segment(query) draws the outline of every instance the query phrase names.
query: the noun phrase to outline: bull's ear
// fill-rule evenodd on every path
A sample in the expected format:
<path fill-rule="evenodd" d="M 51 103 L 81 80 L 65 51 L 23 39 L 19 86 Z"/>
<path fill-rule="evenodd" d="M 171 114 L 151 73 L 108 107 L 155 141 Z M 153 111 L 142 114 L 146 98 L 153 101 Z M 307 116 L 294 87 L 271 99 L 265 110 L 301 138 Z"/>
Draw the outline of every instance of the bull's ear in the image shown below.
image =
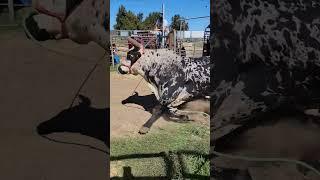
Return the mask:
<path fill-rule="evenodd" d="M 138 92 L 135 91 L 134 94 L 134 96 L 139 96 Z"/>
<path fill-rule="evenodd" d="M 80 101 L 80 105 L 90 106 L 91 104 L 91 102 L 89 98 L 84 96 L 80 94 L 78 97 L 79 97 Z"/>

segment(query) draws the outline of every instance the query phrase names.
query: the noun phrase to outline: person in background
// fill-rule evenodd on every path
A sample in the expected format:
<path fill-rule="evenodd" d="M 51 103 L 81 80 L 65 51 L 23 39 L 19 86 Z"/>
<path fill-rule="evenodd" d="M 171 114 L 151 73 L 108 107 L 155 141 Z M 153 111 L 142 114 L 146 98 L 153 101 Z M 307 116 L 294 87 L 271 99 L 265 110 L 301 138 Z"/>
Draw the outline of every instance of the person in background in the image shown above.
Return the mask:
<path fill-rule="evenodd" d="M 120 62 L 120 56 L 118 54 L 118 50 L 116 46 L 117 45 L 113 43 L 112 46 L 112 52 L 113 50 L 112 54 L 113 52 L 114 62 L 115 64 L 119 64 Z"/>

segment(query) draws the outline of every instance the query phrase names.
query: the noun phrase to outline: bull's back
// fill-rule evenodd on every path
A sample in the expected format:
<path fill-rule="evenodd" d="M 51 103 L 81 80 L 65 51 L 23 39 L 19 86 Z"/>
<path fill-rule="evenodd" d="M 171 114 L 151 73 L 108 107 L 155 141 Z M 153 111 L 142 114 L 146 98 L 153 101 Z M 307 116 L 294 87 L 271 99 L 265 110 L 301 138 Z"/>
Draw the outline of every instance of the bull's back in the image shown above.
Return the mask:
<path fill-rule="evenodd" d="M 160 103 L 167 105 L 174 101 L 179 97 L 181 97 L 187 100 L 196 97 L 204 97 L 209 94 L 210 82 L 210 57 L 205 57 L 193 59 L 178 57 L 179 58 L 173 57 L 173 59 L 161 59 L 157 62 L 151 66 L 150 70 L 146 71 L 146 77 L 148 77 L 148 81 L 157 86 L 160 98 L 159 97 Z M 158 63 L 162 61 L 167 61 L 164 63 Z"/>
<path fill-rule="evenodd" d="M 268 93 L 276 93 L 288 96 L 300 96 L 301 100 L 318 96 L 320 88 L 319 84 L 320 72 L 320 3 L 314 0 L 308 1 L 287 1 L 283 0 L 273 1 L 250 1 L 242 0 L 238 1 L 222 0 L 217 2 L 217 28 L 216 39 L 214 49 L 216 59 L 222 59 L 216 63 L 217 67 L 215 75 L 218 84 L 224 81 L 239 81 L 239 79 L 246 83 L 247 90 L 246 93 L 251 95 L 255 94 L 256 99 L 261 99 L 258 94 L 262 94 L 271 89 L 273 92 Z"/>

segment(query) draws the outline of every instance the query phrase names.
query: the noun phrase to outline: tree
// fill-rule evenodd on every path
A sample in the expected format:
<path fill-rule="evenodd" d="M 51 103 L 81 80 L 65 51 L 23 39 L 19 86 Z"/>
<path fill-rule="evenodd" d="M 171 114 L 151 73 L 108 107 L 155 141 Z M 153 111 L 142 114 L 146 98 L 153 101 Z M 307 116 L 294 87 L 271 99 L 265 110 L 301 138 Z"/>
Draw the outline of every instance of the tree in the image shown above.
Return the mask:
<path fill-rule="evenodd" d="M 188 22 L 187 22 L 182 19 L 185 19 L 178 14 L 176 14 L 172 17 L 171 21 L 172 20 L 170 27 L 172 29 L 180 30 L 180 24 L 181 26 L 181 30 L 187 31 L 188 30 L 189 30 Z"/>
<path fill-rule="evenodd" d="M 160 12 L 153 12 L 149 13 L 147 17 L 144 20 L 143 17 L 143 13 L 134 14 L 132 11 L 127 11 L 123 5 L 122 4 L 119 8 L 119 9 L 116 16 L 116 24 L 114 25 L 114 29 L 119 30 L 152 30 L 154 29 L 157 22 L 159 20 L 163 17 L 162 16 Z"/>
<path fill-rule="evenodd" d="M 128 12 L 125 18 L 125 20 L 126 18 L 125 23 L 126 21 L 124 29 L 122 30 L 134 30 L 139 29 L 139 22 L 138 18 L 132 11 L 128 11 Z"/>
<path fill-rule="evenodd" d="M 143 13 L 138 13 L 137 15 L 138 23 L 137 28 L 138 26 L 138 30 L 144 29 L 143 20 Z"/>
<path fill-rule="evenodd" d="M 118 12 L 116 16 L 116 24 L 114 25 L 114 29 L 115 29 L 119 30 L 124 28 L 126 25 L 125 26 L 126 21 L 125 23 L 126 20 L 125 19 L 127 12 L 124 6 L 122 4 L 119 8 Z"/>
<path fill-rule="evenodd" d="M 138 12 L 137 17 L 139 21 L 139 22 L 143 22 L 143 13 L 139 13 Z"/>
<path fill-rule="evenodd" d="M 145 19 L 143 22 L 143 25 L 144 29 L 149 30 L 153 30 L 156 24 L 157 20 L 161 18 L 161 16 L 162 16 L 160 12 L 151 12 L 153 13 L 149 13 L 149 14 Z"/>
<path fill-rule="evenodd" d="M 139 22 L 138 17 L 131 11 L 127 11 L 123 5 L 122 4 L 119 8 L 118 12 L 116 16 L 116 24 L 114 25 L 114 29 L 121 30 L 134 30 L 139 28 L 138 26 Z"/>

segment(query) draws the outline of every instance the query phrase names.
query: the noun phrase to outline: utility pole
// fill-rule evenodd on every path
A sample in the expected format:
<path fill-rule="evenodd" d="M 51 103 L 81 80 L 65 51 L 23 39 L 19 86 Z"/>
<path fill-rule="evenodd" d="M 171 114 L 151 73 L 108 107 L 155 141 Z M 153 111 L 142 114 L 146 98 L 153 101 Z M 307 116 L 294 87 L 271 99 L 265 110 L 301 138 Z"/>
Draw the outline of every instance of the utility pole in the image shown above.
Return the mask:
<path fill-rule="evenodd" d="M 8 0 L 8 3 L 9 15 L 11 23 L 13 23 L 15 19 L 14 8 L 14 4 L 13 0 Z"/>
<path fill-rule="evenodd" d="M 161 47 L 164 48 L 164 41 L 165 43 L 164 39 L 165 35 L 164 30 L 164 22 L 165 18 L 164 9 L 164 3 L 162 3 L 162 40 Z"/>

